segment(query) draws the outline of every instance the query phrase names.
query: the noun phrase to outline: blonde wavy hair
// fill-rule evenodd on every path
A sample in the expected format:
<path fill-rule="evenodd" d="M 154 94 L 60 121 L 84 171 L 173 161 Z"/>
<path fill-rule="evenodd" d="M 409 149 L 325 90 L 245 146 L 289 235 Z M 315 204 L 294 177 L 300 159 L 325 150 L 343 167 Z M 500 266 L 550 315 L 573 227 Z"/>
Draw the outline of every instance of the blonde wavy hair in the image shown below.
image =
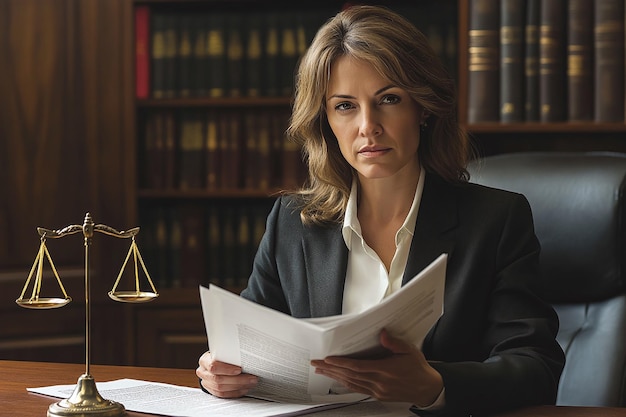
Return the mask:
<path fill-rule="evenodd" d="M 456 111 L 456 94 L 453 81 L 425 36 L 411 22 L 384 6 L 354 6 L 343 10 L 324 24 L 318 31 L 301 61 L 296 76 L 295 95 L 287 138 L 301 144 L 305 161 L 308 165 L 309 177 L 304 187 L 296 192 L 301 198 L 301 215 L 303 223 L 337 223 L 342 221 L 355 172 L 341 154 L 336 138 L 329 126 L 326 116 L 325 102 L 332 64 L 339 56 L 350 56 L 369 63 L 384 77 L 407 92 L 429 115 L 426 127 L 422 128 L 418 159 L 426 171 L 436 173 L 449 182 L 466 182 L 469 178 L 466 166 L 473 153 L 467 135 L 458 125 Z"/>

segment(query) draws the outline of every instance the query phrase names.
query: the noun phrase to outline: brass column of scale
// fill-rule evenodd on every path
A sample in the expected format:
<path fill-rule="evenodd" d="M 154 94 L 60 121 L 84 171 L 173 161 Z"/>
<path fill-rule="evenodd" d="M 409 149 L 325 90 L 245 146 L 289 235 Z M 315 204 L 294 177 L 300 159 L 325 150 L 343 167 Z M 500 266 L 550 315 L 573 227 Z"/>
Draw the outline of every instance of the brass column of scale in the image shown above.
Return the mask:
<path fill-rule="evenodd" d="M 37 227 L 41 242 L 39 250 L 20 296 L 15 302 L 22 307 L 36 309 L 48 309 L 61 307 L 69 303 L 72 299 L 67 294 L 46 246 L 46 238 L 55 239 L 81 232 L 84 236 L 84 249 L 85 323 L 85 373 L 80 376 L 73 392 L 70 397 L 50 405 L 47 413 L 48 417 L 65 416 L 79 417 L 84 416 L 97 416 L 104 417 L 125 415 L 125 407 L 117 402 L 104 399 L 98 392 L 94 378 L 90 375 L 90 342 L 91 338 L 89 257 L 89 249 L 95 231 L 118 238 L 131 238 L 131 246 L 112 289 L 108 294 L 114 301 L 135 303 L 151 301 L 159 296 L 148 273 L 134 238 L 139 233 L 139 227 L 124 231 L 118 231 L 108 226 L 101 224 L 95 225 L 89 212 L 85 217 L 83 225 L 71 225 L 58 230 L 53 230 Z M 44 297 L 40 296 L 43 274 L 43 267 L 45 258 L 48 262 L 63 294 L 64 298 Z M 132 254 L 134 263 L 135 291 L 118 291 L 117 287 Z M 140 291 L 139 264 L 142 268 L 152 291 Z M 30 298 L 24 297 L 32 279 L 35 274 Z"/>

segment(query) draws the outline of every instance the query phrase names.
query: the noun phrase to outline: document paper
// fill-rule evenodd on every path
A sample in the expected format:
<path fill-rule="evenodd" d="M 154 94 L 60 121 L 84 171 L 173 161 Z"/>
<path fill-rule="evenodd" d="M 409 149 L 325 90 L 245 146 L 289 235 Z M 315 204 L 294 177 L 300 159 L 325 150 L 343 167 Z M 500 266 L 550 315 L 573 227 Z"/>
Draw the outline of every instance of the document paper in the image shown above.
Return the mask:
<path fill-rule="evenodd" d="M 360 402 L 353 405 L 335 404 L 325 404 L 311 405 L 280 403 L 247 397 L 235 399 L 222 399 L 203 392 L 199 389 L 168 384 L 130 379 L 120 379 L 118 380 L 96 383 L 98 391 L 103 398 L 123 404 L 126 410 L 172 417 L 275 417 L 297 416 L 312 413 L 320 417 L 407 417 L 413 415 L 408 410 L 410 405 L 403 403 L 383 403 L 375 401 Z M 76 385 L 56 385 L 47 387 L 27 388 L 31 392 L 61 398 L 69 398 Z"/>
<path fill-rule="evenodd" d="M 211 284 L 208 288 L 200 286 L 200 294 L 210 351 L 216 360 L 241 366 L 244 372 L 259 376 L 259 385 L 249 395 L 276 401 L 302 403 L 359 401 L 359 394 L 331 394 L 331 387 L 336 381 L 315 373 L 309 361 L 333 355 L 371 355 L 380 350 L 379 335 L 384 327 L 394 336 L 419 346 L 429 330 L 443 313 L 443 301 L 447 254 L 442 254 L 399 290 L 376 305 L 361 313 L 310 319 L 298 319 L 258 304 Z"/>

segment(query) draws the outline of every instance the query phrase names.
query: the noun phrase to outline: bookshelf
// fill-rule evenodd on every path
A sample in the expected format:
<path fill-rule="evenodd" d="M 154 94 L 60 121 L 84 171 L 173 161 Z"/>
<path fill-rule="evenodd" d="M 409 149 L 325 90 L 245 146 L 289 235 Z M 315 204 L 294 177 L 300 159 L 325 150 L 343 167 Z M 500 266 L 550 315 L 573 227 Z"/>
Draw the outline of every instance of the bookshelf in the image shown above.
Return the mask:
<path fill-rule="evenodd" d="M 259 238 L 259 221 L 263 222 L 277 192 L 299 186 L 306 179 L 300 151 L 283 138 L 288 121 L 295 65 L 319 26 L 344 6 L 345 1 L 330 1 L 293 5 L 286 8 L 277 2 L 239 1 L 235 2 L 138 0 L 132 2 L 135 39 L 135 126 L 138 218 L 143 230 L 150 230 L 147 261 L 156 265 L 157 281 L 165 288 L 195 287 L 212 282 L 237 292 L 245 286 L 246 270 L 236 277 L 212 278 L 202 272 L 188 278 L 182 268 L 192 263 L 185 258 L 186 238 L 196 243 L 195 251 L 203 262 L 195 262 L 197 270 L 205 272 L 213 268 L 206 256 L 213 238 L 226 258 L 230 241 L 235 240 L 236 263 L 252 265 L 253 252 Z M 448 0 L 434 7 L 429 1 L 406 7 L 399 2 L 387 2 L 389 6 L 404 13 L 428 33 L 452 72 L 456 72 L 456 1 Z M 222 217 L 238 210 L 240 215 L 252 217 L 247 226 L 240 222 L 228 230 L 229 219 Z M 190 212 L 200 217 L 185 229 L 183 219 L 189 219 Z M 211 219 L 211 207 L 218 211 L 218 219 Z M 212 225 L 221 225 L 218 237 Z M 204 229 L 191 235 L 191 230 Z"/>
<path fill-rule="evenodd" d="M 137 217 L 148 246 L 144 255 L 163 296 L 149 305 L 135 307 L 132 314 L 133 333 L 140 334 L 128 351 L 130 363 L 158 366 L 193 366 L 207 345 L 199 304 L 197 287 L 211 282 L 237 293 L 244 287 L 252 266 L 252 259 L 264 228 L 265 218 L 278 192 L 299 186 L 306 178 L 299 148 L 292 147 L 282 136 L 288 122 L 295 65 L 319 26 L 347 3 L 343 0 L 285 4 L 278 2 L 193 0 L 189 1 L 133 0 L 132 7 L 135 50 L 134 65 L 134 121 Z M 428 35 L 454 77 L 457 70 L 457 29 L 456 0 L 446 0 L 441 2 L 420 1 L 410 5 L 400 1 L 383 2 L 413 20 Z M 160 355 L 144 355 L 150 344 L 159 344 Z M 178 41 L 178 52 L 168 51 Z"/>
<path fill-rule="evenodd" d="M 477 88 L 472 92 L 471 68 L 473 59 L 482 58 L 476 56 L 472 57 L 471 46 L 472 11 L 478 7 L 491 9 L 490 19 L 495 20 L 489 27 L 501 29 L 505 4 L 509 7 L 521 7 L 521 14 L 527 17 L 519 24 L 529 25 L 529 12 L 533 7 L 536 21 L 540 18 L 542 0 L 458 0 L 459 20 L 459 68 L 458 72 L 459 102 L 459 120 L 473 138 L 481 155 L 488 155 L 508 152 L 550 150 L 603 151 L 626 152 L 624 137 L 626 126 L 623 115 L 610 120 L 593 110 L 594 103 L 602 98 L 595 76 L 599 73 L 598 67 L 590 67 L 587 60 L 597 60 L 596 41 L 604 45 L 601 40 L 592 40 L 599 24 L 594 18 L 600 15 L 598 7 L 619 7 L 621 2 L 578 0 L 547 2 L 552 6 L 561 8 L 557 15 L 562 23 L 560 56 L 558 61 L 563 63 L 557 77 L 543 82 L 547 85 L 557 83 L 562 87 L 561 94 L 565 106 L 558 120 L 540 120 L 539 116 L 526 114 L 516 121 L 509 121 L 500 114 L 481 120 L 472 120 L 470 107 L 480 99 L 471 96 L 478 91 L 491 91 L 491 100 L 501 100 L 499 80 L 504 79 L 500 58 L 507 53 L 499 37 L 495 45 L 496 51 L 487 59 L 496 59 L 497 69 L 491 67 L 490 80 L 481 90 Z M 617 96 L 617 108 L 623 108 L 624 96 L 623 80 L 625 73 L 623 69 L 614 69 L 619 75 L 613 76 L 622 82 L 616 82 L 612 96 Z M 617 57 L 623 56 L 623 10 L 612 14 L 622 20 L 621 24 L 614 22 L 611 27 L 621 27 L 622 45 L 618 48 Z M 526 49 L 532 40 L 539 41 L 541 34 L 538 30 L 534 38 L 522 37 L 521 47 Z M 519 83 L 525 87 L 532 85 L 532 79 L 522 71 Z M 522 90 L 521 101 L 533 94 Z M 580 44 L 586 36 L 587 43 L 583 49 Z M 583 114 L 581 109 L 585 106 L 592 109 Z M 577 25 L 571 21 L 576 16 L 580 19 Z M 495 107 L 502 109 L 502 101 Z M 579 54 L 578 58 L 567 55 Z M 522 57 L 521 65 L 526 65 Z"/>

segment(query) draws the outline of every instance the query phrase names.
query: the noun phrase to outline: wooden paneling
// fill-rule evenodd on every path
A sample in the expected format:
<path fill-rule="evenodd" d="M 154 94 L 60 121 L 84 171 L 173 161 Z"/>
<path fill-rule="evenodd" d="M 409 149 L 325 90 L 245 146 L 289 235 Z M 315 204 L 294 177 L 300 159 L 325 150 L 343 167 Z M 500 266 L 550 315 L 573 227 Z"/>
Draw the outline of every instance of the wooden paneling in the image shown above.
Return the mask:
<path fill-rule="evenodd" d="M 201 309 L 197 308 L 180 306 L 160 309 L 142 309 L 136 313 L 136 359 L 134 363 L 139 366 L 154 366 L 193 369 L 197 368 L 199 356 L 208 349 L 206 334 Z"/>
<path fill-rule="evenodd" d="M 55 229 L 72 224 L 82 224 L 86 212 L 91 212 L 96 223 L 105 223 L 120 230 L 135 226 L 135 174 L 130 153 L 134 152 L 131 100 L 132 66 L 131 18 L 129 2 L 124 0 L 1 0 L 0 5 L 0 237 L 0 272 L 4 273 L 0 290 L 14 300 L 20 293 L 11 294 L 18 281 L 25 280 L 39 245 L 38 226 Z M 93 361 L 105 363 L 122 362 L 124 348 L 109 331 L 108 324 L 112 321 L 118 323 L 124 309 L 112 307 L 106 293 L 113 284 L 129 242 L 97 234 L 91 248 L 93 331 Z M 47 242 L 56 266 L 79 268 L 84 265 L 83 241 L 78 235 Z M 70 313 L 4 311 L 2 320 L 10 319 L 25 329 L 41 330 L 33 324 L 38 320 L 44 322 Z M 70 320 L 73 324 L 81 315 L 80 302 L 65 308 L 77 310 Z M 75 329 L 64 331 L 51 325 L 60 336 L 76 336 Z M 0 329 L 0 340 L 6 340 L 4 329 Z M 73 297 L 80 298 L 81 285 Z M 58 340 L 49 339 L 50 345 L 59 344 Z M 20 358 L 38 360 L 35 352 L 32 357 Z"/>

